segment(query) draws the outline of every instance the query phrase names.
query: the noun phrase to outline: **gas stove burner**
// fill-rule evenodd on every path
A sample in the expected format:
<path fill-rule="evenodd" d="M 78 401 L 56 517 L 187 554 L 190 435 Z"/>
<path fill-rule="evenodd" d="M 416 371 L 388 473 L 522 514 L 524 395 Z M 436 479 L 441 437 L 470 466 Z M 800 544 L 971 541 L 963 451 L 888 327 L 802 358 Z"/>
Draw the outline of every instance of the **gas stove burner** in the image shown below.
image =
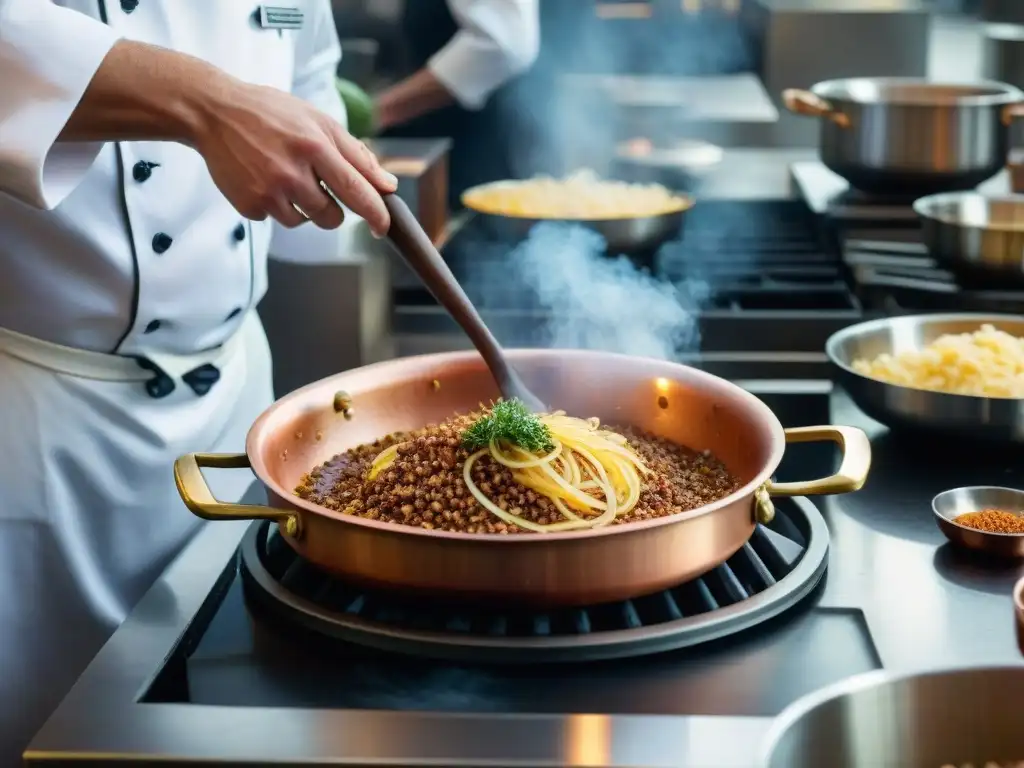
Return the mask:
<path fill-rule="evenodd" d="M 1017 314 L 1024 311 L 1024 291 L 1006 291 L 995 285 L 958 278 L 950 272 L 941 268 L 928 254 L 922 243 L 878 241 L 852 238 L 844 242 L 843 259 L 849 268 L 859 297 L 866 305 L 893 313 L 924 311 L 973 311 Z"/>
<path fill-rule="evenodd" d="M 885 226 L 916 223 L 917 217 L 912 206 L 915 197 L 897 194 L 890 196 L 866 193 L 850 187 L 846 181 L 828 169 L 821 162 L 798 162 L 792 164 L 790 170 L 791 176 L 807 205 L 814 213 L 833 224 L 872 222 Z"/>
<path fill-rule="evenodd" d="M 777 499 L 775 520 L 768 527 L 758 526 L 750 540 L 729 561 L 698 579 L 660 593 L 628 601 L 581 608 L 536 612 L 456 603 L 359 588 L 321 572 L 301 559 L 268 522 L 253 523 L 241 545 L 240 569 L 247 597 L 275 617 L 332 638 L 397 653 L 453 660 L 505 664 L 564 663 L 639 656 L 700 644 L 745 630 L 791 608 L 811 592 L 826 570 L 829 541 L 827 526 L 818 510 L 807 498 Z"/>

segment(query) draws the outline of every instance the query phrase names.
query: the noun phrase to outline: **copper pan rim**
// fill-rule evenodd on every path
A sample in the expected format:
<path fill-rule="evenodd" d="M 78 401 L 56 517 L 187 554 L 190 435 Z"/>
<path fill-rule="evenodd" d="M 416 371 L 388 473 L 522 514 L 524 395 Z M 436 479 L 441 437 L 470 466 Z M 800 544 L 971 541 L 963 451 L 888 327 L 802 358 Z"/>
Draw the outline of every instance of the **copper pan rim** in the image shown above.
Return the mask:
<path fill-rule="evenodd" d="M 740 387 L 717 376 L 682 364 L 615 353 L 577 350 L 519 348 L 505 351 L 513 362 L 520 358 L 570 364 L 574 361 L 597 357 L 635 366 L 639 360 L 660 370 L 651 377 L 672 378 L 673 371 L 684 379 L 720 389 L 728 389 L 757 413 L 763 428 L 770 431 L 771 454 L 763 469 L 746 484 L 722 499 L 686 512 L 647 520 L 587 530 L 505 536 L 423 529 L 386 523 L 342 514 L 302 499 L 273 479 L 257 446 L 263 434 L 276 428 L 278 415 L 314 390 L 322 389 L 326 382 L 337 381 L 339 390 L 359 380 L 387 380 L 399 373 L 406 376 L 418 369 L 433 369 L 440 365 L 462 365 L 483 362 L 478 353 L 471 351 L 418 355 L 380 362 L 335 375 L 298 389 L 279 399 L 258 417 L 249 430 L 246 441 L 246 450 L 253 472 L 272 496 L 285 500 L 295 510 L 394 536 L 478 542 L 480 546 L 535 546 L 539 540 L 565 541 L 621 535 L 677 524 L 713 513 L 752 495 L 769 480 L 781 462 L 786 446 L 785 432 L 777 417 L 763 401 Z"/>

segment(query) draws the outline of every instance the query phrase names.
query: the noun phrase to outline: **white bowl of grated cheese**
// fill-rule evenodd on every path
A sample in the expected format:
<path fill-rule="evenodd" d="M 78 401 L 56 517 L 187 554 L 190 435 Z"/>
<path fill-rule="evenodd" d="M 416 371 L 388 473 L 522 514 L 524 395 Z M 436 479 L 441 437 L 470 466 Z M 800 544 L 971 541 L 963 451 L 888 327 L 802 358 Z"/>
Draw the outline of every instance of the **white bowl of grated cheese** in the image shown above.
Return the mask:
<path fill-rule="evenodd" d="M 1024 443 L 1024 316 L 981 314 L 936 314 L 886 318 L 853 325 L 836 333 L 826 342 L 826 352 L 833 365 L 838 382 L 865 414 L 892 428 L 913 428 L 959 434 L 971 438 Z"/>

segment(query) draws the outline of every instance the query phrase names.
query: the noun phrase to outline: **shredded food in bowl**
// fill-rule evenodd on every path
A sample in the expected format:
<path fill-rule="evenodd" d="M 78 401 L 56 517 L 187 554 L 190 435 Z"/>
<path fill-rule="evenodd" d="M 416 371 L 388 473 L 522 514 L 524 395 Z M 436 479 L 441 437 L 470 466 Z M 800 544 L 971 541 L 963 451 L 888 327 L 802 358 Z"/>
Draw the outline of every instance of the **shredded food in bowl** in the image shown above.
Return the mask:
<path fill-rule="evenodd" d="M 989 324 L 983 324 L 980 329 L 972 333 L 942 335 L 921 349 L 891 354 L 882 354 L 872 360 L 860 359 L 854 361 L 852 367 L 857 373 L 878 380 L 910 388 L 936 391 L 953 394 L 992 398 L 1024 399 L 1024 340 L 1000 330 Z"/>
<path fill-rule="evenodd" d="M 689 198 L 675 194 L 666 187 L 656 184 L 636 184 L 601 179 L 591 170 L 580 170 L 562 179 L 542 177 L 519 181 L 504 181 L 486 185 L 467 191 L 463 198 L 464 205 L 473 209 L 488 214 L 524 218 L 566 220 L 603 220 L 652 216 L 687 209 L 693 203 Z"/>

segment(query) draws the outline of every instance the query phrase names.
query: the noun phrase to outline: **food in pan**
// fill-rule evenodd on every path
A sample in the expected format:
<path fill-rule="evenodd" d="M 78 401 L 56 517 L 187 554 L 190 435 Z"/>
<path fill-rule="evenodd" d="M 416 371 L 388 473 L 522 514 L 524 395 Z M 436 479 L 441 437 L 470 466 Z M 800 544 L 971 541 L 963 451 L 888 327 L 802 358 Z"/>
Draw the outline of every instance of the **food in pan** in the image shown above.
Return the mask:
<path fill-rule="evenodd" d="M 1008 534 L 1024 534 L 1024 516 L 1008 511 L 996 509 L 986 509 L 980 511 L 961 514 L 953 518 L 953 522 L 961 526 L 984 532 Z"/>
<path fill-rule="evenodd" d="M 469 190 L 462 198 L 466 206 L 486 214 L 534 219 L 589 220 L 602 220 L 653 216 L 687 209 L 692 204 L 691 200 L 657 184 L 632 184 L 618 181 L 602 180 L 592 171 L 582 170 L 561 179 L 542 177 L 519 181 L 506 181 L 486 185 Z"/>
<path fill-rule="evenodd" d="M 735 491 L 741 484 L 711 452 L 697 452 L 635 429 L 601 426 L 597 419 L 581 420 L 559 412 L 535 415 L 514 399 L 411 432 L 395 434 L 337 455 L 306 475 L 296 490 L 298 496 L 343 513 L 374 520 L 447 531 L 503 534 L 529 532 L 545 533 L 593 528 L 671 515 L 711 503 Z"/>
<path fill-rule="evenodd" d="M 894 354 L 883 354 L 872 360 L 857 359 L 851 364 L 856 372 L 867 377 L 910 388 L 936 391 L 953 394 L 992 398 L 1024 398 L 1024 340 L 985 324 L 977 332 L 943 335 L 921 349 Z"/>

